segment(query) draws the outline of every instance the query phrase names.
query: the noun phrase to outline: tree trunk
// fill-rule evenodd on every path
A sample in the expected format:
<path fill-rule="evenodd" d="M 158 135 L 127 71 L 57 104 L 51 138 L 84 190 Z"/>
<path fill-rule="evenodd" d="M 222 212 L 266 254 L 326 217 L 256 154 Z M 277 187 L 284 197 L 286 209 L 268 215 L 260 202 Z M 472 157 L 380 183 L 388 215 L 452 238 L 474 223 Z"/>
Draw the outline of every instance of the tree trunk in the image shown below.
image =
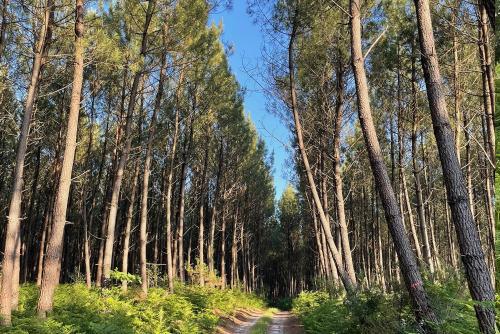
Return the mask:
<path fill-rule="evenodd" d="M 102 212 L 104 213 L 102 222 L 101 227 L 99 244 L 97 261 L 96 270 L 96 280 L 95 284 L 98 288 L 101 284 L 102 264 L 104 249 L 105 240 L 104 239 L 106 227 L 106 212 L 107 214 L 106 206 L 107 198 L 109 191 L 109 182 L 106 182 L 103 200 Z M 98 174 L 96 185 L 92 192 L 91 198 L 90 219 L 89 217 L 91 227 L 93 222 L 94 212 L 94 208 L 96 196 L 96 190 L 100 184 L 106 160 L 106 156 L 107 150 L 110 116 L 111 112 L 109 112 L 106 121 L 106 128 L 104 136 L 104 142 L 102 150 Z M 115 170 L 111 165 L 110 170 Z M 114 166 L 114 159 L 112 164 Z"/>
<path fill-rule="evenodd" d="M 74 72 L 70 108 L 67 123 L 66 141 L 58 189 L 56 195 L 51 233 L 49 237 L 47 246 L 41 285 L 40 294 L 37 307 L 38 316 L 42 318 L 46 318 L 47 312 L 51 312 L 53 305 L 53 298 L 55 289 L 59 283 L 59 279 L 63 246 L 63 240 L 69 194 L 72 178 L 72 171 L 76 148 L 78 121 L 80 109 L 81 95 L 83 83 L 84 57 L 84 46 L 83 42 L 84 24 L 84 7 L 83 0 L 75 0 L 75 31 Z"/>
<path fill-rule="evenodd" d="M 337 73 L 337 99 L 335 111 L 335 121 L 334 128 L 335 132 L 334 137 L 334 157 L 333 161 L 334 167 L 334 179 L 335 196 L 337 216 L 340 231 L 342 246 L 342 251 L 343 259 L 346 271 L 352 281 L 356 283 L 356 276 L 352 259 L 351 246 L 350 246 L 348 226 L 346 221 L 344 200 L 340 161 L 340 141 L 342 124 L 344 97 L 344 66 L 341 61 L 339 63 Z"/>
<path fill-rule="evenodd" d="M 133 117 L 138 89 L 144 73 L 144 69 L 140 69 L 134 76 L 132 87 L 130 93 L 125 129 L 125 141 L 113 183 L 112 192 L 108 217 L 108 222 L 106 239 L 103 258 L 102 279 L 102 285 L 106 287 L 108 285 L 110 277 L 113 251 L 115 236 L 115 230 L 118 207 L 118 203 L 122 182 L 124 172 L 131 146 L 132 138 L 132 133 Z M 147 35 L 156 2 L 155 0 L 150 0 L 148 4 L 144 26 L 142 35 L 142 39 L 140 55 L 144 58 L 147 51 L 148 36 Z"/>
<path fill-rule="evenodd" d="M 322 227 L 325 234 L 329 252 L 331 252 L 333 258 L 341 279 L 346 290 L 350 291 L 356 288 L 357 284 L 349 275 L 343 267 L 341 256 L 335 244 L 327 216 L 323 208 L 309 162 L 305 148 L 303 139 L 302 128 L 298 107 L 295 85 L 294 51 L 293 50 L 298 27 L 298 22 L 297 13 L 295 13 L 294 21 L 292 26 L 292 30 L 288 47 L 289 77 L 290 100 L 294 121 L 296 138 L 308 182 L 319 216 Z"/>
<path fill-rule="evenodd" d="M 45 252 L 46 237 L 48 233 L 49 225 L 49 214 L 46 214 L 44 220 L 42 234 L 40 243 L 39 248 L 39 254 L 37 266 L 37 279 L 36 284 L 38 288 L 41 285 L 43 269 L 43 260 Z"/>
<path fill-rule="evenodd" d="M 210 223 L 210 231 L 208 247 L 207 251 L 208 261 L 208 268 L 210 273 L 213 274 L 215 269 L 214 249 L 215 237 L 216 224 L 217 206 L 217 202 L 219 197 L 222 172 L 224 155 L 223 148 L 223 143 L 221 142 L 219 153 L 219 164 L 217 172 L 215 193 L 213 199 L 211 216 Z"/>
<path fill-rule="evenodd" d="M 415 0 L 421 53 L 421 59 L 434 130 L 445 182 L 453 220 L 456 228 L 462 259 L 472 298 L 476 301 L 483 302 L 491 302 L 492 306 L 484 305 L 475 305 L 476 313 L 479 323 L 480 330 L 484 333 L 495 333 L 495 313 L 493 307 L 494 293 L 488 267 L 485 260 L 479 237 L 469 205 L 465 183 L 455 149 L 454 137 L 450 124 L 446 104 L 435 46 L 429 5 L 428 0 Z"/>
<path fill-rule="evenodd" d="M 167 268 L 168 284 L 170 292 L 173 292 L 174 287 L 173 283 L 174 279 L 174 266 L 172 252 L 172 231 L 171 216 L 172 198 L 173 176 L 177 144 L 179 133 L 180 98 L 181 96 L 181 87 L 183 83 L 183 70 L 181 69 L 179 76 L 178 84 L 176 89 L 176 93 L 174 125 L 174 130 L 170 152 L 166 189 L 165 207 L 166 213 L 166 241 L 167 263 Z"/>
<path fill-rule="evenodd" d="M 484 97 L 489 100 L 489 108 L 485 108 L 486 126 L 487 128 L 490 156 L 494 170 L 495 166 L 495 157 L 496 159 L 495 150 L 495 129 L 494 125 L 495 105 L 495 87 L 490 48 L 489 35 L 486 10 L 484 2 L 480 0 L 479 11 L 479 30 L 480 56 L 482 68 L 483 88 Z M 491 181 L 494 182 L 494 176 Z"/>
<path fill-rule="evenodd" d="M 207 134 L 205 153 L 204 161 L 204 165 L 201 178 L 201 190 L 199 208 L 199 229 L 198 252 L 199 250 L 198 262 L 197 264 L 199 268 L 199 285 L 204 286 L 205 281 L 204 272 L 205 268 L 204 255 L 204 223 L 205 191 L 205 186 L 208 163 L 209 141 L 210 137 Z"/>
<path fill-rule="evenodd" d="M 31 73 L 30 83 L 28 89 L 25 103 L 22 123 L 18 142 L 15 167 L 13 175 L 13 183 L 6 230 L 6 234 L 4 254 L 4 259 L 2 265 L 2 274 L 0 296 L 0 308 L 1 324 L 6 325 L 11 325 L 11 312 L 13 280 L 16 275 L 14 272 L 14 267 L 17 259 L 20 255 L 18 244 L 20 237 L 21 217 L 22 195 L 24 179 L 24 166 L 27 150 L 29 133 L 36 95 L 40 78 L 41 69 L 46 57 L 45 49 L 51 36 L 50 27 L 52 23 L 53 13 L 53 0 L 48 0 L 44 10 L 44 18 L 34 51 L 34 58 Z"/>
<path fill-rule="evenodd" d="M 306 198 L 313 221 L 313 226 L 315 237 L 316 245 L 318 250 L 320 269 L 319 276 L 327 280 L 329 274 L 326 269 L 326 265 L 324 255 L 320 234 L 320 230 L 318 227 L 317 216 L 314 204 L 311 202 L 310 198 L 307 192 L 305 194 Z"/>
<path fill-rule="evenodd" d="M 91 269 L 90 248 L 89 231 L 90 229 L 87 214 L 88 213 L 87 206 L 87 199 L 88 185 L 92 186 L 92 179 L 89 179 L 84 185 L 82 189 L 81 200 L 81 213 L 83 224 L 84 261 L 85 275 L 85 279 L 87 288 L 90 289 L 92 284 L 91 277 L 92 274 Z M 89 138 L 86 152 L 85 167 L 87 172 L 92 175 L 91 155 L 94 139 L 93 132 L 94 128 L 95 110 L 95 100 L 97 92 L 95 82 L 92 82 L 91 87 L 91 100 L 90 115 Z M 94 199 L 91 191 L 91 210 L 93 209 Z"/>
<path fill-rule="evenodd" d="M 133 214 L 135 203 L 137 190 L 137 186 L 139 174 L 139 164 L 137 161 L 135 168 L 131 189 L 130 200 L 127 212 L 123 243 L 123 247 L 122 266 L 121 271 L 124 273 L 128 273 L 128 263 L 130 244 L 131 229 L 132 229 Z M 122 283 L 122 290 L 127 292 L 128 284 L 125 279 Z"/>
<path fill-rule="evenodd" d="M 416 259 L 405 231 L 397 201 L 388 175 L 373 121 L 371 112 L 368 87 L 364 64 L 364 57 L 362 53 L 360 5 L 360 0 L 350 0 L 352 68 L 354 73 L 358 103 L 358 115 L 374 178 L 385 212 L 385 214 L 399 259 L 401 271 L 413 305 L 417 320 L 432 323 L 436 323 L 436 317 L 430 305 L 417 264 Z M 434 332 L 429 325 L 423 324 L 424 331 L 430 333 Z"/>
<path fill-rule="evenodd" d="M 455 149 L 457 153 L 457 157 L 460 163 L 461 130 L 460 130 L 462 125 L 461 122 L 461 100 L 462 96 L 461 92 L 461 88 L 459 80 L 459 73 L 460 69 L 459 66 L 458 43 L 458 29 L 453 29 L 453 44 L 453 83 L 454 105 L 455 131 Z M 461 0 L 457 0 L 455 6 L 452 11 L 452 26 L 455 27 L 457 26 L 457 22 Z M 413 62 L 411 66 L 414 66 Z"/>
<path fill-rule="evenodd" d="M 161 64 L 159 81 L 153 111 L 151 118 L 146 146 L 142 188 L 140 220 L 140 257 L 141 287 L 143 295 L 147 297 L 148 288 L 147 265 L 147 244 L 148 202 L 149 179 L 151 172 L 151 159 L 155 134 L 157 114 L 160 110 L 163 93 L 163 85 L 166 75 L 166 54 L 162 54 L 161 59 Z"/>
<path fill-rule="evenodd" d="M 185 279 L 184 274 L 184 246 L 183 242 L 184 234 L 184 227 L 185 193 L 185 184 L 186 170 L 187 160 L 186 162 L 187 151 L 185 147 L 184 149 L 183 160 L 180 173 L 179 195 L 177 224 L 178 263 L 178 265 L 180 282 L 184 282 Z M 186 142 L 184 145 L 186 146 Z"/>
<path fill-rule="evenodd" d="M 224 207 L 222 204 L 221 215 L 221 241 L 220 239 L 221 245 L 221 262 L 220 264 L 221 268 L 220 272 L 221 272 L 221 281 L 222 288 L 226 288 L 226 276 L 225 251 L 226 225 Z"/>
<path fill-rule="evenodd" d="M 236 212 L 233 218 L 232 240 L 231 245 L 231 268 L 230 266 L 231 272 L 231 288 L 235 288 L 238 282 L 237 281 L 238 260 L 237 257 L 237 225 L 239 217 L 238 214 L 238 207 L 236 207 Z"/>

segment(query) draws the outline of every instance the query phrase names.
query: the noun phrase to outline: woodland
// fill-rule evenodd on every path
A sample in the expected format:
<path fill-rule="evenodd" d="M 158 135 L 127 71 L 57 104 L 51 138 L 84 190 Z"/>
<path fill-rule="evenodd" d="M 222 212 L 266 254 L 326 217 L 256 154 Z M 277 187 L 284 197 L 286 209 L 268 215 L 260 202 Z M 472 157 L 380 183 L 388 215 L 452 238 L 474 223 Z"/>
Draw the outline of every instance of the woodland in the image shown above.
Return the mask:
<path fill-rule="evenodd" d="M 222 39 L 224 24 L 211 21 L 211 14 L 232 9 L 230 0 L 0 0 L 0 333 L 32 334 L 45 333 L 224 333 L 224 324 L 247 309 L 258 313 L 255 323 L 234 333 L 496 333 L 496 225 L 500 217 L 495 211 L 496 136 L 495 97 L 495 4 L 490 0 L 245 0 L 247 11 L 265 37 L 258 66 L 253 74 L 267 97 L 266 111 L 279 119 L 289 130 L 286 190 L 276 197 L 274 159 L 245 106 L 246 91 L 230 67 L 231 48 Z M 283 311 L 298 325 L 293 331 L 276 324 Z"/>

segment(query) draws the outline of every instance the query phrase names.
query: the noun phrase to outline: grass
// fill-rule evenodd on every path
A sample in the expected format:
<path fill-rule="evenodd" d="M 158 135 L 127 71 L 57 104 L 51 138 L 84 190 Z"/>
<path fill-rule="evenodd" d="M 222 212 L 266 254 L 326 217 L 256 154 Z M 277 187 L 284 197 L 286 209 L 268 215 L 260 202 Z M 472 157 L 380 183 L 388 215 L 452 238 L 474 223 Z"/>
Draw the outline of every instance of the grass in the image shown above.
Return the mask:
<path fill-rule="evenodd" d="M 267 333 L 267 329 L 271 323 L 272 321 L 273 314 L 277 312 L 278 310 L 274 308 L 268 308 L 264 314 L 250 330 L 250 334 L 265 334 Z"/>

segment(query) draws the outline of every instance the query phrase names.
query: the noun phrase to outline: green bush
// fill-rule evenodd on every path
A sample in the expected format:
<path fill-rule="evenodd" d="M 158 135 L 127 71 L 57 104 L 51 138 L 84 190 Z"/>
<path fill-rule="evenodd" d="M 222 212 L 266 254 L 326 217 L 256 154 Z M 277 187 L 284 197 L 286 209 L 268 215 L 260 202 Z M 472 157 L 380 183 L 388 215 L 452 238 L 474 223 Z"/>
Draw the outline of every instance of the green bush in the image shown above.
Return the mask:
<path fill-rule="evenodd" d="M 304 292 L 300 294 L 293 304 L 293 311 L 298 314 L 303 323 L 307 333 L 367 333 L 397 333 L 404 332 L 407 328 L 406 321 L 402 321 L 401 317 L 405 314 L 398 306 L 394 297 L 390 295 L 384 295 L 378 292 L 364 292 L 353 295 L 345 299 L 339 298 L 331 298 L 327 292 Z"/>
<path fill-rule="evenodd" d="M 318 291 L 316 292 L 302 292 L 293 302 L 293 312 L 299 316 L 307 333 L 324 334 L 341 334 L 345 333 L 360 334 L 371 334 L 382 333 L 386 334 L 399 333 L 418 333 L 413 313 L 407 295 L 403 293 L 384 294 L 378 291 L 365 291 L 356 293 L 345 298 L 331 297 L 327 292 Z M 479 333 L 472 302 L 467 292 L 466 283 L 457 278 L 449 278 L 446 284 L 435 283 L 426 285 L 431 303 L 440 321 L 436 326 L 439 333 L 454 334 Z"/>
<path fill-rule="evenodd" d="M 182 334 L 205 333 L 213 333 L 221 315 L 234 312 L 236 308 L 261 308 L 265 305 L 259 297 L 236 290 L 220 290 L 214 288 L 176 284 L 176 294 L 168 294 L 165 289 L 155 288 L 150 289 L 146 299 L 141 299 L 139 291 L 131 289 L 125 294 L 117 287 L 109 289 L 88 289 L 82 284 L 59 285 L 55 295 L 53 311 L 46 320 L 37 319 L 35 311 L 38 295 L 38 288 L 32 284 L 21 287 L 19 311 L 13 313 L 13 326 L 8 328 L 0 327 L 0 333 L 19 334 L 109 334 L 113 333 L 128 334 L 138 333 L 151 334 L 162 334 L 177 333 Z"/>

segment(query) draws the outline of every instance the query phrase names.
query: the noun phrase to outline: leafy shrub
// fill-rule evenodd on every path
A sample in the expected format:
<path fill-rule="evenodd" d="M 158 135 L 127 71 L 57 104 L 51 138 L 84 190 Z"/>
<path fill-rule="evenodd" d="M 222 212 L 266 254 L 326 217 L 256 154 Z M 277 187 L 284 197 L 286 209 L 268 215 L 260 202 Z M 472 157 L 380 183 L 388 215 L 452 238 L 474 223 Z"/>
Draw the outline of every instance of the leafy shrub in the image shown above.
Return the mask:
<path fill-rule="evenodd" d="M 330 296 L 327 292 L 323 291 L 314 291 L 310 292 L 308 291 L 304 291 L 299 294 L 298 298 L 295 299 L 292 306 L 294 311 L 299 314 L 307 314 L 311 312 L 317 308 L 322 304 L 330 300 Z"/>
<path fill-rule="evenodd" d="M 471 299 L 468 292 L 467 283 L 461 278 L 455 277 L 447 280 L 446 284 L 436 283 L 427 285 L 426 288 L 438 318 L 442 321 L 439 325 L 440 332 L 450 334 L 466 334 L 479 333 L 479 329 L 477 324 L 477 320 L 474 309 L 474 303 Z"/>
<path fill-rule="evenodd" d="M 124 282 L 131 283 L 135 283 L 140 284 L 141 282 L 141 278 L 140 276 L 129 273 L 122 272 L 117 269 L 113 270 L 112 270 L 110 274 L 110 278 L 116 281 L 121 282 L 126 281 Z"/>
<path fill-rule="evenodd" d="M 82 284 L 68 284 L 59 286 L 55 294 L 53 311 L 45 321 L 37 318 L 35 313 L 38 296 L 38 289 L 34 284 L 21 287 L 19 311 L 13 313 L 13 326 L 9 328 L 0 327 L 0 333 L 19 334 L 109 334 L 113 333 L 128 334 L 138 333 L 151 334 L 174 334 L 213 333 L 221 315 L 234 312 L 236 308 L 260 308 L 264 306 L 263 301 L 256 296 L 235 290 L 219 290 L 214 288 L 176 284 L 176 294 L 168 294 L 165 289 L 151 288 L 146 299 L 140 299 L 140 291 L 132 289 L 125 293 L 117 286 L 110 289 L 88 289 Z M 114 279 L 123 280 L 122 275 Z"/>
<path fill-rule="evenodd" d="M 398 293 L 384 294 L 379 291 L 365 291 L 350 295 L 345 298 L 331 297 L 325 290 L 315 292 L 302 292 L 293 302 L 293 312 L 299 316 L 307 333 L 324 334 L 337 334 L 350 333 L 354 334 L 399 333 L 419 333 L 408 298 L 405 293 Z M 465 282 L 457 278 L 449 277 L 446 284 L 434 283 L 425 285 L 433 307 L 440 321 L 437 325 L 436 332 L 449 334 L 470 333 L 479 333 L 474 311 L 473 304 L 468 295 Z"/>

